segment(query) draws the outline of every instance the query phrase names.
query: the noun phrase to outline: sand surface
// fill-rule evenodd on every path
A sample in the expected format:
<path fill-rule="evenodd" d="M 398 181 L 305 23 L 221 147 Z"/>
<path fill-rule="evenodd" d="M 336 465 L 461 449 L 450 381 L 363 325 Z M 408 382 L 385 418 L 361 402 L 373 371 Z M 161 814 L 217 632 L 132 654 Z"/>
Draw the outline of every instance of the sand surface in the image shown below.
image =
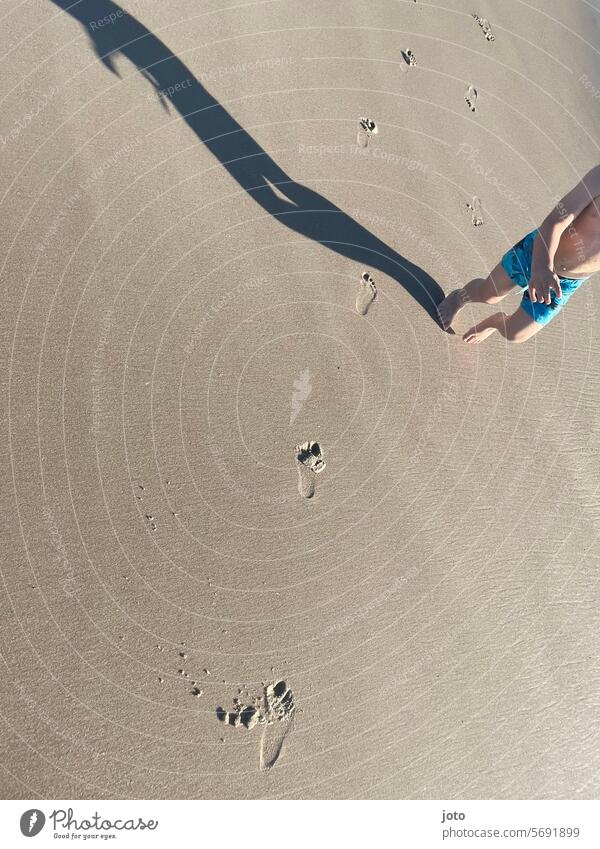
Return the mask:
<path fill-rule="evenodd" d="M 550 0 L 263 2 L 134 0 L 120 7 L 107 0 L 4 0 L 0 12 L 1 380 L 0 795 L 7 798 L 595 798 L 600 789 L 598 628 L 599 624 L 600 281 L 590 280 L 555 322 L 524 346 L 509 346 L 499 336 L 476 348 L 462 344 L 461 333 L 490 308 L 467 308 L 452 335 L 442 333 L 430 316 L 441 294 L 487 272 L 599 158 L 600 16 L 589 4 Z M 326 468 L 297 467 L 295 445 L 318 442 Z M 358 117 L 372 116 L 380 130 L 363 149 L 357 145 Z M 261 715 L 246 728 L 233 701 Z M 378 296 L 370 303 L 360 275 L 371 273 Z M 489 41 L 471 13 L 489 19 L 495 39 Z M 480 199 L 483 225 L 473 227 L 473 198 Z M 470 85 L 478 92 L 472 112 L 464 98 Z"/>

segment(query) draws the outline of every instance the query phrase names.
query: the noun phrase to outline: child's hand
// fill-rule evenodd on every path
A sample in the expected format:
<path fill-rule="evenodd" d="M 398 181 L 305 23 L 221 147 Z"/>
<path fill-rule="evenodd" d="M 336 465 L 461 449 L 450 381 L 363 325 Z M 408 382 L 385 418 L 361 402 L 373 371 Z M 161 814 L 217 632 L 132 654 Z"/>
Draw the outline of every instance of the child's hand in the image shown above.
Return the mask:
<path fill-rule="evenodd" d="M 529 293 L 532 302 L 546 303 L 548 306 L 551 302 L 551 288 L 559 299 L 562 295 L 562 291 L 559 279 L 551 268 L 545 268 L 540 271 L 533 273 L 528 285 Z"/>

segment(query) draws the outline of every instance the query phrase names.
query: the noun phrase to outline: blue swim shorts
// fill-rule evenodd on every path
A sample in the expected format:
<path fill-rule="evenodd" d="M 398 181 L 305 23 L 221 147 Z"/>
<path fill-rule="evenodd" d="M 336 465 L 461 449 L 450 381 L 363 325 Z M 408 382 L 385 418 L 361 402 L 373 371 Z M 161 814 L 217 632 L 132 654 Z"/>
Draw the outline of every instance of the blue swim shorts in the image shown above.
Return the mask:
<path fill-rule="evenodd" d="M 541 324 L 547 324 L 564 306 L 572 295 L 589 277 L 578 279 L 572 279 L 559 277 L 562 291 L 562 297 L 557 297 L 555 292 L 551 289 L 551 304 L 532 302 L 529 295 L 528 286 L 531 275 L 533 244 L 539 231 L 535 230 L 527 235 L 505 254 L 502 260 L 502 266 L 512 280 L 523 292 L 521 307 L 537 322 Z"/>

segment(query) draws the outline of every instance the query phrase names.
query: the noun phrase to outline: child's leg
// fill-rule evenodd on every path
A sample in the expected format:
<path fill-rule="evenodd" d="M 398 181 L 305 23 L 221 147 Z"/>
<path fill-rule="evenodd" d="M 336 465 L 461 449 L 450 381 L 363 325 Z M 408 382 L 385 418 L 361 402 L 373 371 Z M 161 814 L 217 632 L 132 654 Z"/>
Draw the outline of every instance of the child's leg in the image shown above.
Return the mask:
<path fill-rule="evenodd" d="M 476 279 L 467 284 L 464 288 L 471 302 L 493 304 L 497 303 L 511 293 L 516 291 L 519 287 L 515 283 L 500 263 L 494 269 L 485 279 Z"/>
<path fill-rule="evenodd" d="M 454 291 L 447 296 L 438 307 L 438 312 L 442 327 L 445 331 L 450 327 L 459 310 L 469 302 L 493 304 L 497 303 L 512 292 L 519 288 L 509 276 L 500 263 L 485 279 L 475 279 L 462 288 Z"/>
<path fill-rule="evenodd" d="M 509 316 L 502 312 L 495 313 L 469 329 L 463 336 L 464 341 L 470 343 L 480 343 L 496 330 L 508 341 L 518 343 L 523 342 L 535 335 L 544 325 L 534 320 L 523 308 L 519 307 L 516 312 Z"/>

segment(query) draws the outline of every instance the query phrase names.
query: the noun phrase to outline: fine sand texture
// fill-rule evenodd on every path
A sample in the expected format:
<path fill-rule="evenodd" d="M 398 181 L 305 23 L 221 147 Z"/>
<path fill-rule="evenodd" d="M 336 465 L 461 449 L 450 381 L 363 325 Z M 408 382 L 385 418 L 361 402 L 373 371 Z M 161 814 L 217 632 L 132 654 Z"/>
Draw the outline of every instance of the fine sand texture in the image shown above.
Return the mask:
<path fill-rule="evenodd" d="M 451 290 L 490 271 L 510 245 L 540 223 L 554 202 L 600 160 L 600 17 L 591 4 L 556 0 L 343 0 L 201 0 L 5 0 L 0 11 L 1 138 L 0 493 L 0 798 L 597 798 L 600 788 L 598 628 L 600 604 L 600 276 L 586 283 L 552 324 L 524 345 L 510 345 L 497 334 L 481 346 L 464 345 L 461 334 L 491 308 L 468 305 L 447 334 L 435 322 L 435 305 Z"/>

